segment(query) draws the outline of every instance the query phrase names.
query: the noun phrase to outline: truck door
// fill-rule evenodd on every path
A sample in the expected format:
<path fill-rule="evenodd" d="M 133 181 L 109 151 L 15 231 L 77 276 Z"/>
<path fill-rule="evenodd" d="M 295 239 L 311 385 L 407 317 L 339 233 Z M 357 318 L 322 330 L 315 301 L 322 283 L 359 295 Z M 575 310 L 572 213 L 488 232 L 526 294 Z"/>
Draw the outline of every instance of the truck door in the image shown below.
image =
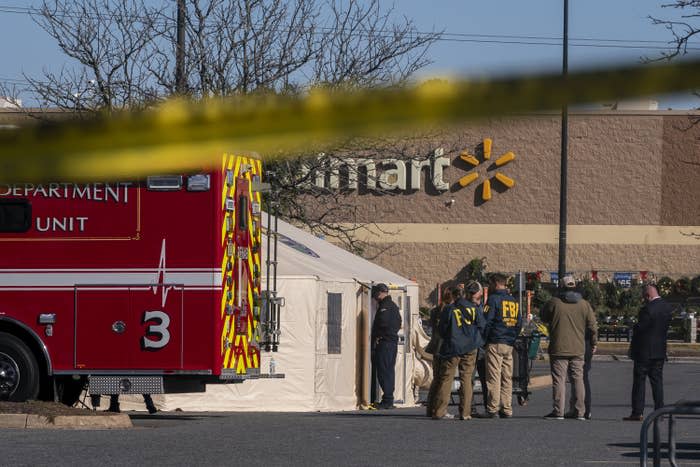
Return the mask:
<path fill-rule="evenodd" d="M 183 288 L 177 285 L 160 284 L 152 286 L 77 286 L 75 290 L 75 368 L 79 370 L 157 370 L 182 369 L 182 336 Z"/>

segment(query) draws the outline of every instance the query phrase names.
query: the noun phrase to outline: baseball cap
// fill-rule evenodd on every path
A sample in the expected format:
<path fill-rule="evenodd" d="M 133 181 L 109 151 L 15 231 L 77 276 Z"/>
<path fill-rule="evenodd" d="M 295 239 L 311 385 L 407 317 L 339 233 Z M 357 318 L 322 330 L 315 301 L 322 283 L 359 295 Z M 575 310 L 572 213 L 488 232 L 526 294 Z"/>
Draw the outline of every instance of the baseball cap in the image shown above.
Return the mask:
<path fill-rule="evenodd" d="M 480 283 L 472 280 L 465 286 L 465 289 L 468 293 L 473 294 L 477 293 L 482 290 L 482 287 Z"/>
<path fill-rule="evenodd" d="M 388 293 L 389 291 L 388 287 L 386 284 L 382 283 L 378 283 L 373 286 L 371 292 L 372 297 L 375 298 L 378 294 L 383 292 Z"/>
<path fill-rule="evenodd" d="M 576 286 L 576 282 L 573 276 L 569 275 L 567 275 L 563 277 L 563 286 L 571 288 Z"/>

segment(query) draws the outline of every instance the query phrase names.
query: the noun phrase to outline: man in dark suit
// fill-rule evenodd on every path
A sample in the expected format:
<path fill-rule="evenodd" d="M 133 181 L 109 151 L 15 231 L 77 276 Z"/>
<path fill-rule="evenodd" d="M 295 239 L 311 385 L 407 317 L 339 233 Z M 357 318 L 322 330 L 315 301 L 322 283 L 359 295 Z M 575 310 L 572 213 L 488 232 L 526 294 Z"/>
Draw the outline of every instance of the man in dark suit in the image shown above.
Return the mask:
<path fill-rule="evenodd" d="M 650 381 L 654 402 L 655 410 L 663 406 L 663 367 L 666 357 L 667 335 L 671 317 L 671 305 L 661 298 L 655 285 L 650 284 L 644 287 L 644 298 L 647 303 L 640 311 L 638 323 L 634 326 L 630 352 L 634 363 L 634 372 L 632 392 L 632 412 L 630 416 L 623 418 L 627 421 L 642 421 L 645 402 L 645 382 L 648 375 Z"/>

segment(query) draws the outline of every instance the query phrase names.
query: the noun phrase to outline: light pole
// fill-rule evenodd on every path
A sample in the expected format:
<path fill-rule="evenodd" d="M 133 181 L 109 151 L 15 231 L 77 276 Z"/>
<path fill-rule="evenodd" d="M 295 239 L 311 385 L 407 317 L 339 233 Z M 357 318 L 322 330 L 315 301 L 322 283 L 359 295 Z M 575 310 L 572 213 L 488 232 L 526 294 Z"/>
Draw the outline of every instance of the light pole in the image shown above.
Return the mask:
<path fill-rule="evenodd" d="M 176 25 L 177 29 L 176 34 L 177 38 L 176 51 L 176 60 L 175 79 L 176 93 L 179 95 L 183 95 L 185 91 L 184 63 L 185 51 L 185 0 L 177 0 L 177 21 Z"/>
<path fill-rule="evenodd" d="M 559 246 L 558 277 L 558 284 L 561 288 L 563 277 L 566 273 L 567 220 L 567 183 L 568 161 L 568 105 L 565 103 L 562 108 L 561 123 L 561 138 L 560 193 Z M 564 0 L 563 39 L 562 76 L 565 81 L 568 74 L 568 0 Z"/>

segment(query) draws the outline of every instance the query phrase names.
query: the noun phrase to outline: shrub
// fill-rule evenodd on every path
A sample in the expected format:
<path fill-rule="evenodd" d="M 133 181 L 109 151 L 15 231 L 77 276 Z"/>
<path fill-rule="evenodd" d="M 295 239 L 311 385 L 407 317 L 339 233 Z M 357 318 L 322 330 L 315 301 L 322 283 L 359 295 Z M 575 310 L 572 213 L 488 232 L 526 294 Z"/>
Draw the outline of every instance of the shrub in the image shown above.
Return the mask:
<path fill-rule="evenodd" d="M 532 303 L 533 307 L 540 309 L 549 301 L 552 299 L 552 294 L 541 286 L 539 283 L 539 286 L 534 290 L 534 294 L 532 298 Z"/>
<path fill-rule="evenodd" d="M 604 300 L 604 295 L 602 291 L 598 282 L 589 279 L 585 279 L 580 283 L 580 288 L 583 298 L 589 302 L 594 310 L 597 310 L 602 304 Z"/>
<path fill-rule="evenodd" d="M 669 276 L 663 276 L 657 283 L 657 288 L 659 292 L 660 296 L 665 297 L 670 296 L 673 291 L 674 282 Z"/>
<path fill-rule="evenodd" d="M 612 310 L 616 310 L 620 308 L 620 298 L 621 292 L 619 287 L 613 282 L 608 282 L 603 287 L 605 298 L 605 305 Z"/>
<path fill-rule="evenodd" d="M 480 282 L 484 285 L 487 281 L 487 276 L 485 272 L 487 265 L 485 257 L 481 258 L 475 258 L 470 261 L 465 268 L 466 272 L 467 280 L 475 280 Z"/>
<path fill-rule="evenodd" d="M 643 302 L 643 298 L 642 287 L 638 283 L 627 289 L 622 290 L 620 294 L 620 306 L 621 310 L 625 316 L 637 315 L 638 311 L 641 307 Z"/>
<path fill-rule="evenodd" d="M 693 295 L 700 295 L 700 275 L 692 279 L 690 286 L 690 294 Z"/>
<path fill-rule="evenodd" d="M 687 277 L 683 277 L 674 282 L 673 290 L 674 294 L 681 296 L 686 297 L 690 294 L 691 288 L 691 280 Z"/>

